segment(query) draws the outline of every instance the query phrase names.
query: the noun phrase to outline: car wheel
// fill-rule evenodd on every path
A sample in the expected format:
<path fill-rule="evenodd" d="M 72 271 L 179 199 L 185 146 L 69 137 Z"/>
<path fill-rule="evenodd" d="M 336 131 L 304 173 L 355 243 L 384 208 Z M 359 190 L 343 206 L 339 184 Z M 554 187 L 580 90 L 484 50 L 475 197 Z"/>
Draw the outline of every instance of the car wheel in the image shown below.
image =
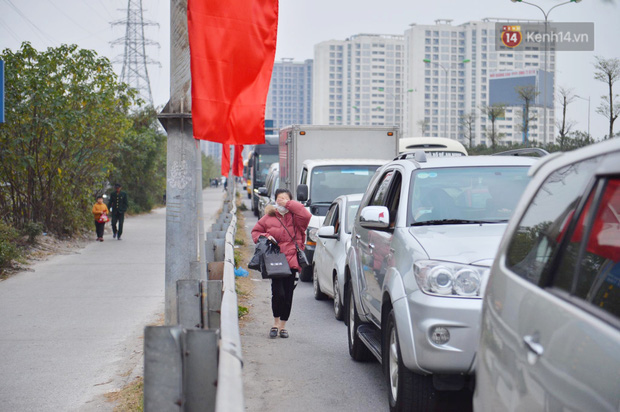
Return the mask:
<path fill-rule="evenodd" d="M 334 297 L 333 301 L 335 318 L 338 320 L 343 320 L 343 314 L 344 310 L 340 293 L 339 283 L 337 274 L 336 276 L 335 274 L 333 282 Z"/>
<path fill-rule="evenodd" d="M 306 268 L 301 271 L 300 276 L 300 280 L 304 282 L 308 282 L 312 281 L 313 275 L 313 265 L 308 265 Z"/>
<path fill-rule="evenodd" d="M 313 279 L 312 277 L 313 282 L 314 296 L 316 300 L 324 300 L 328 297 L 321 291 L 318 279 L 318 272 L 315 266 L 313 273 Z"/>
<path fill-rule="evenodd" d="M 433 384 L 432 375 L 423 375 L 415 373 L 406 368 L 402 361 L 402 357 L 399 345 L 398 334 L 395 322 L 394 311 L 391 310 L 387 318 L 387 323 L 384 329 L 384 353 L 382 358 L 386 360 L 385 367 L 385 373 L 388 386 L 388 392 L 390 412 L 403 411 L 423 411 L 434 410 L 436 394 Z"/>
<path fill-rule="evenodd" d="M 363 343 L 357 333 L 357 330 L 361 323 L 357 313 L 350 283 L 346 286 L 345 297 L 347 310 L 346 311 L 347 320 L 348 342 L 349 353 L 352 358 L 357 361 L 367 361 L 373 358 L 373 356 L 369 349 Z"/>

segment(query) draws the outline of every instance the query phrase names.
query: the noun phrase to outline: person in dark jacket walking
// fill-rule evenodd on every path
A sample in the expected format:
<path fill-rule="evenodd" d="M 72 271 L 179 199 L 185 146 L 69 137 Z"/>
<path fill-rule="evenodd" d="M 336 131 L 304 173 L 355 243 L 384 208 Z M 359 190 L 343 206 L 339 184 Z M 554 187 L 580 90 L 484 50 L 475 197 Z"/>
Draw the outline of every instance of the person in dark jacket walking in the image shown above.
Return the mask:
<path fill-rule="evenodd" d="M 112 222 L 113 238 L 120 240 L 123 232 L 124 215 L 128 208 L 128 199 L 127 194 L 123 191 L 121 191 L 122 186 L 117 183 L 114 185 L 115 191 L 110 195 L 109 208 L 111 212 Z"/>
<path fill-rule="evenodd" d="M 257 243 L 260 236 L 264 236 L 273 242 L 277 243 L 281 251 L 286 257 L 291 270 L 291 275 L 283 278 L 272 279 L 272 310 L 274 323 L 269 333 L 269 338 L 276 338 L 279 332 L 280 338 L 289 338 L 288 332 L 285 327 L 291 311 L 294 290 L 297 282 L 300 269 L 297 257 L 295 242 L 303 249 L 305 242 L 305 233 L 312 216 L 301 203 L 291 200 L 292 196 L 291 192 L 285 189 L 277 189 L 275 193 L 276 197 L 276 206 L 270 205 L 266 207 L 265 214 L 255 225 L 251 233 L 253 241 Z"/>

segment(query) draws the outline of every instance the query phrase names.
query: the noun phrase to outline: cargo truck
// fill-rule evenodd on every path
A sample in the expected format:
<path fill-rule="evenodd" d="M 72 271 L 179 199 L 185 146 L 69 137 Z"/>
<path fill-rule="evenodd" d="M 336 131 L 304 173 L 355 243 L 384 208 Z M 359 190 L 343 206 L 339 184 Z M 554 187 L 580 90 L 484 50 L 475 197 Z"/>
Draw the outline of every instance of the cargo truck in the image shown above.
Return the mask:
<path fill-rule="evenodd" d="M 258 188 L 265 186 L 265 181 L 271 164 L 278 162 L 278 135 L 266 135 L 264 144 L 254 146 L 254 148 L 248 161 L 248 195 L 251 199 L 251 209 L 257 217 L 259 216 L 258 203 L 259 199 Z"/>
<path fill-rule="evenodd" d="M 316 232 L 322 224 L 329 206 L 334 199 L 340 195 L 364 192 L 376 169 L 397 155 L 399 147 L 399 132 L 397 126 L 334 126 L 312 125 L 292 125 L 280 129 L 279 143 L 280 186 L 291 191 L 293 198 L 303 203 L 313 215 L 306 234 L 305 252 L 309 262 L 312 262 L 317 239 Z M 299 275 L 302 281 L 312 280 L 312 264 Z"/>

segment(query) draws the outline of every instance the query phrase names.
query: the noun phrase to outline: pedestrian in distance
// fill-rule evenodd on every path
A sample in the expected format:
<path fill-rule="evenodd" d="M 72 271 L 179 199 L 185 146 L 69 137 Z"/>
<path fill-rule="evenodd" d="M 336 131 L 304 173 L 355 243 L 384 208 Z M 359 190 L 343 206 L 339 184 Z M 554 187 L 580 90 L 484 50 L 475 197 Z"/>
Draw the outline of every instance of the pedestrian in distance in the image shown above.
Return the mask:
<path fill-rule="evenodd" d="M 128 199 L 127 194 L 123 191 L 121 191 L 122 186 L 118 183 L 114 184 L 115 191 L 110 196 L 109 206 L 112 218 L 112 223 L 113 237 L 120 241 L 123 231 L 124 217 L 128 207 Z"/>
<path fill-rule="evenodd" d="M 256 244 L 260 236 L 264 236 L 279 246 L 281 253 L 285 254 L 288 263 L 291 269 L 291 275 L 283 278 L 271 279 L 272 299 L 272 312 L 274 320 L 273 326 L 270 330 L 269 337 L 273 339 L 279 335 L 282 338 L 288 338 L 289 334 L 285 327 L 291 312 L 293 297 L 293 293 L 299 279 L 300 266 L 297 257 L 295 242 L 303 249 L 305 242 L 305 233 L 310 221 L 311 215 L 301 203 L 293 200 L 291 192 L 285 189 L 277 189 L 275 193 L 276 197 L 276 205 L 268 205 L 265 209 L 265 214 L 256 224 L 252 230 L 251 235 L 253 240 Z"/>
<path fill-rule="evenodd" d="M 103 195 L 98 195 L 95 203 L 92 209 L 96 231 L 97 239 L 95 240 L 103 242 L 104 241 L 103 237 L 104 233 L 105 223 L 109 220 L 108 216 L 109 212 L 108 208 L 103 201 Z"/>

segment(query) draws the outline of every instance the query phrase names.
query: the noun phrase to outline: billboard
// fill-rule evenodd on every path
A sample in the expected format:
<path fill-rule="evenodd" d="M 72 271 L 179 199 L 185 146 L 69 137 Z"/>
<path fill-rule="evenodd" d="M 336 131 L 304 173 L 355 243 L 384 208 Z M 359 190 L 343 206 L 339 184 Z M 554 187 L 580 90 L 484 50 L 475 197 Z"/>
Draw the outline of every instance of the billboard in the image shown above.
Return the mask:
<path fill-rule="evenodd" d="M 533 86 L 538 93 L 535 102 L 535 106 L 546 106 L 553 109 L 553 99 L 554 93 L 553 74 L 542 70 L 534 69 L 526 69 L 491 73 L 489 76 L 489 105 L 498 104 L 503 104 L 507 106 L 520 106 L 524 103 L 517 95 L 516 87 L 523 86 Z M 546 94 L 547 98 L 545 102 L 545 78 L 546 80 Z"/>

